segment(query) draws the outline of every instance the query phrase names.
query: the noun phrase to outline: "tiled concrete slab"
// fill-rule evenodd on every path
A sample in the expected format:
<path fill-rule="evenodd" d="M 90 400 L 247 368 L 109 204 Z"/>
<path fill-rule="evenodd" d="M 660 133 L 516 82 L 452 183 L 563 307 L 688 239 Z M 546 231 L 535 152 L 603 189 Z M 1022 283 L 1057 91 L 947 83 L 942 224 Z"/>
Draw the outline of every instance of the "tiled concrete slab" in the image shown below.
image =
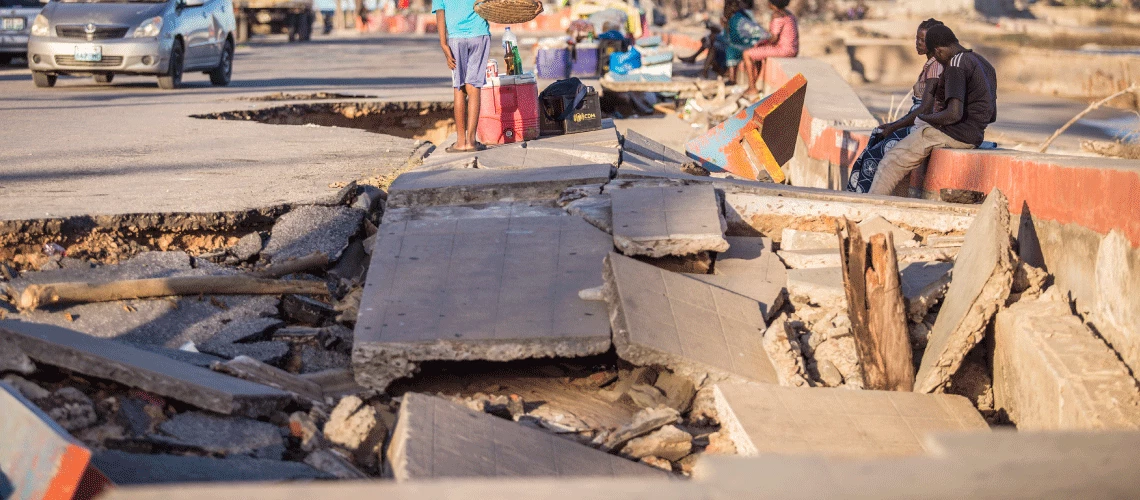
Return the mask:
<path fill-rule="evenodd" d="M 111 380 L 165 397 L 223 414 L 264 415 L 274 411 L 292 398 L 289 393 L 251 382 L 219 374 L 197 366 L 176 361 L 161 355 L 109 340 L 95 338 L 59 327 L 13 321 L 0 321 L 0 338 L 10 339 L 35 362 L 64 368 L 77 373 Z"/>
<path fill-rule="evenodd" d="M 555 477 L 600 476 L 604 477 L 633 476 L 661 477 L 666 474 L 642 464 L 623 459 L 557 436 L 484 413 L 477 413 L 438 397 L 407 392 L 403 397 L 396 428 L 387 452 L 388 463 L 397 481 L 468 477 L 503 477 L 551 476 Z"/>
<path fill-rule="evenodd" d="M 771 239 L 757 237 L 725 237 L 731 247 L 726 251 L 717 253 L 713 268 L 715 274 L 689 274 L 688 276 L 703 282 L 750 298 L 760 303 L 762 313 L 766 320 L 770 320 L 783 303 L 787 278 L 787 270 L 772 249 Z"/>
<path fill-rule="evenodd" d="M 652 160 L 680 164 L 695 161 L 682 152 L 674 150 L 637 132 L 637 131 L 630 129 L 625 134 L 622 146 L 623 153 L 634 154 Z"/>
<path fill-rule="evenodd" d="M 712 181 L 713 177 L 693 175 L 685 171 L 683 164 L 672 161 L 651 159 L 628 151 L 623 151 L 621 164 L 617 171 L 616 178 L 621 179 L 666 178 L 694 181 L 702 181 L 707 182 Z"/>
<path fill-rule="evenodd" d="M 583 163 L 575 166 L 509 169 L 459 169 L 414 171 L 401 175 L 391 185 L 387 202 L 388 207 L 422 206 L 427 205 L 452 205 L 512 200 L 556 200 L 561 192 L 569 186 L 609 182 L 612 166 L 603 164 L 587 164 Z"/>
<path fill-rule="evenodd" d="M 614 244 L 626 255 L 643 255 L 651 257 L 678 256 L 690 255 L 705 251 L 727 251 L 730 245 L 724 237 L 725 227 L 713 186 L 703 185 L 688 186 L 643 186 L 609 190 L 612 202 Z"/>
<path fill-rule="evenodd" d="M 937 319 L 932 329 L 916 378 L 915 392 L 930 392 L 942 389 L 957 370 L 968 351 L 980 341 L 991 319 L 1009 295 L 1013 279 L 1013 254 L 1010 241 L 1010 220 L 1007 198 L 996 188 L 988 197 L 966 234 L 966 239 L 956 259 L 955 272 Z"/>
<path fill-rule="evenodd" d="M 67 432 L 42 411 L 8 384 L 0 382 L 0 496 L 6 499 L 23 500 L 54 498 L 72 498 L 76 493 L 91 456 L 91 451 Z"/>
<path fill-rule="evenodd" d="M 790 388 L 767 384 L 722 383 L 713 387 L 718 417 L 740 455 L 807 455 L 855 458 L 885 456 L 919 455 L 925 452 L 925 434 L 935 431 L 987 431 L 989 426 L 966 398 L 954 395 L 936 395 L 887 391 L 858 391 L 828 388 Z"/>
<path fill-rule="evenodd" d="M 524 200 L 458 205 L 426 206 L 413 206 L 393 208 L 387 208 L 384 212 L 382 223 L 386 224 L 417 220 L 516 217 L 559 216 L 565 213 L 552 201 L 529 201 Z"/>
<path fill-rule="evenodd" d="M 617 149 L 621 147 L 621 137 L 616 128 L 612 127 L 612 120 L 609 127 L 594 131 L 545 137 L 526 143 L 529 145 L 537 143 L 552 144 L 563 144 L 584 145 L 604 147 Z M 605 119 L 602 127 L 606 126 Z"/>
<path fill-rule="evenodd" d="M 1019 302 L 997 314 L 994 329 L 994 390 L 995 408 L 1004 410 L 1020 430 L 1051 430 L 1140 429 L 1140 395 L 1134 379 L 1118 356 L 1077 317 L 1073 315 L 1068 302 L 1040 300 Z"/>
<path fill-rule="evenodd" d="M 602 260 L 612 247 L 609 236 L 575 216 L 413 221 L 380 226 L 355 329 L 354 364 L 357 380 L 364 386 L 382 389 L 393 380 L 415 373 L 418 362 L 430 360 L 505 360 L 554 356 L 583 356 L 605 352 L 611 345 L 604 303 L 579 300 L 579 290 L 601 286 Z"/>
<path fill-rule="evenodd" d="M 574 157 L 586 162 L 593 163 L 607 164 L 615 167 L 619 165 L 622 153 L 618 148 L 580 144 L 568 144 L 539 140 L 526 143 L 527 154 L 528 160 L 532 157 L 539 158 L 553 154 Z"/>
<path fill-rule="evenodd" d="M 612 252 L 606 259 L 604 294 L 608 305 L 615 346 L 620 357 L 638 366 L 662 365 L 691 378 L 702 379 L 706 376 L 719 380 L 727 379 L 760 381 L 776 383 L 777 375 L 763 344 L 763 335 L 766 325 L 758 303 L 754 300 L 690 278 L 685 275 L 670 272 Z"/>
<path fill-rule="evenodd" d="M 186 487 L 184 483 L 251 482 L 255 481 L 278 482 L 293 480 L 332 479 L 330 476 L 303 463 L 241 457 L 219 458 L 156 454 L 137 454 L 111 450 L 97 452 L 91 462 L 116 485 L 171 484 L 178 483 L 180 487 Z M 225 494 L 215 495 L 218 498 L 227 498 Z M 248 498 L 240 495 L 228 498 Z"/>

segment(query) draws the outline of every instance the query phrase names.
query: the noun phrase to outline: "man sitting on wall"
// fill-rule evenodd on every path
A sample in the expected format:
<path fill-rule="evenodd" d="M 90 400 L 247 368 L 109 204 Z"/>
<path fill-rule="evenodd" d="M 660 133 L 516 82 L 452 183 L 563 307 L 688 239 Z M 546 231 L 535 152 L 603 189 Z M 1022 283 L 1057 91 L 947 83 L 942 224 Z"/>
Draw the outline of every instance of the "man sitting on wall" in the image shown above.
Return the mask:
<path fill-rule="evenodd" d="M 961 45 L 952 30 L 945 26 L 935 26 L 926 33 L 926 45 L 945 69 L 935 88 L 936 112 L 918 116 L 921 121 L 915 130 L 886 155 L 880 163 L 869 194 L 890 195 L 901 179 L 924 162 L 935 148 L 974 149 L 983 142 L 985 128 L 996 120 L 996 71 L 986 59 Z"/>

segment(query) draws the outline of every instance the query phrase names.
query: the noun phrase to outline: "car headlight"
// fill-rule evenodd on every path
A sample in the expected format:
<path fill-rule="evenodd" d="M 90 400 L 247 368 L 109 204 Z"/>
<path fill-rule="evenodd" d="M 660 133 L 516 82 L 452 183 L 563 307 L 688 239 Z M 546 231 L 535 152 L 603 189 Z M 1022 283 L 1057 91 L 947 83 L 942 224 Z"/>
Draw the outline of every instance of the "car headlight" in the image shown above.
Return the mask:
<path fill-rule="evenodd" d="M 30 32 L 32 36 L 49 36 L 50 34 L 48 19 L 44 15 L 40 14 L 35 17 Z"/>
<path fill-rule="evenodd" d="M 163 17 L 154 17 L 144 22 L 134 30 L 133 36 L 137 38 L 146 37 L 156 37 L 160 34 L 163 24 Z"/>

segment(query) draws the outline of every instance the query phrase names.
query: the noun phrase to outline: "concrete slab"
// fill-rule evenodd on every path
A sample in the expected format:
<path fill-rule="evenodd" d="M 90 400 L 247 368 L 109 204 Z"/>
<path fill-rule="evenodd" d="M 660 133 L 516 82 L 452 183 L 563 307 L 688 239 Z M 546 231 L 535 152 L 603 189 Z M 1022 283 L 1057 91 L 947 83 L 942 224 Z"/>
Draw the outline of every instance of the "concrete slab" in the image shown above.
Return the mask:
<path fill-rule="evenodd" d="M 575 166 L 519 169 L 461 169 L 409 172 L 398 177 L 391 185 L 387 202 L 388 207 L 436 205 L 452 205 L 512 200 L 555 200 L 566 187 L 584 184 L 604 183 L 609 182 L 612 166 L 603 164 L 583 164 Z"/>
<path fill-rule="evenodd" d="M 797 230 L 790 228 L 785 228 L 781 234 L 780 248 L 784 251 L 819 250 L 822 249 L 838 249 L 839 245 L 838 238 L 835 233 Z"/>
<path fill-rule="evenodd" d="M 840 267 L 840 252 L 836 249 L 782 250 L 778 253 L 788 269 L 808 269 L 824 267 Z M 954 260 L 960 251 L 959 247 L 917 247 L 913 248 L 897 248 L 896 252 L 899 263 L 946 261 Z"/>
<path fill-rule="evenodd" d="M 364 386 L 382 389 L 393 380 L 413 374 L 419 362 L 430 360 L 507 360 L 538 357 L 595 355 L 609 349 L 610 339 L 604 304 L 579 300 L 578 291 L 601 285 L 602 260 L 612 247 L 611 238 L 576 216 L 420 221 L 381 225 L 355 329 L 353 361 L 357 379 Z"/>
<path fill-rule="evenodd" d="M 417 220 L 445 219 L 485 218 L 554 216 L 563 215 L 563 211 L 550 201 L 505 201 L 462 205 L 390 207 L 384 211 L 382 223 L 389 224 Z"/>
<path fill-rule="evenodd" d="M 210 453 L 223 456 L 236 455 L 247 455 L 251 457 L 280 460 L 285 450 L 280 428 L 269 423 L 243 418 L 225 418 L 201 412 L 186 412 L 178 414 L 157 426 L 162 435 L 155 437 L 163 441 L 198 448 Z"/>
<path fill-rule="evenodd" d="M 538 158 L 561 155 L 573 157 L 590 163 L 607 164 L 616 168 L 621 161 L 622 153 L 620 149 L 611 147 L 580 144 L 569 144 L 537 140 L 526 143 L 527 156 L 530 160 L 532 156 Z"/>
<path fill-rule="evenodd" d="M 0 337 L 9 339 L 36 362 L 65 368 L 76 373 L 110 380 L 219 413 L 255 416 L 267 415 L 292 399 L 289 393 L 228 376 L 109 340 L 93 338 L 80 333 L 58 327 L 7 320 L 0 322 Z"/>
<path fill-rule="evenodd" d="M 614 245 L 626 255 L 642 255 L 651 257 L 678 256 L 690 255 L 705 251 L 727 251 L 730 245 L 724 238 L 724 225 L 715 191 L 710 185 L 658 187 L 631 187 L 623 189 L 608 190 L 612 201 Z"/>
<path fill-rule="evenodd" d="M 925 450 L 925 434 L 935 431 L 987 431 L 989 426 L 966 398 L 954 395 L 935 395 L 886 391 L 858 391 L 829 388 L 793 388 L 767 384 L 722 383 L 713 386 L 718 418 L 740 455 L 808 455 L 828 457 L 859 458 L 885 456 L 922 455 Z"/>
<path fill-rule="evenodd" d="M 663 477 L 665 473 L 635 462 L 622 459 L 557 436 L 484 413 L 477 413 L 441 398 L 408 392 L 403 397 L 397 425 L 387 452 L 388 463 L 397 481 L 468 477 L 522 477 L 535 476 L 558 477 L 593 476 L 611 477 L 626 476 Z"/>
<path fill-rule="evenodd" d="M 349 238 L 357 232 L 365 214 L 361 210 L 340 206 L 302 206 L 293 210 L 279 218 L 272 228 L 268 241 L 261 253 L 275 263 L 308 256 L 316 252 L 323 252 L 331 262 L 335 262 L 347 246 Z"/>
<path fill-rule="evenodd" d="M 760 303 L 763 316 L 766 320 L 770 320 L 783 304 L 787 279 L 787 271 L 783 264 L 772 250 L 772 242 L 765 237 L 725 237 L 730 244 L 729 250 L 717 253 L 713 267 L 714 274 L 686 274 L 692 278 L 750 298 Z"/>
<path fill-rule="evenodd" d="M 622 154 L 622 161 L 615 177 L 619 179 L 668 178 L 688 181 L 709 182 L 713 179 L 708 176 L 693 175 L 691 170 L 684 168 L 685 163 L 679 163 L 667 160 L 663 161 L 649 158 L 625 150 Z"/>
<path fill-rule="evenodd" d="M 683 152 L 672 149 L 632 129 L 626 129 L 622 146 L 623 155 L 632 154 L 654 161 L 680 165 L 695 161 Z"/>
<path fill-rule="evenodd" d="M 596 146 L 617 149 L 621 147 L 621 137 L 616 128 L 610 127 L 594 131 L 545 137 L 537 140 L 527 142 L 528 146 L 535 143 L 552 144 L 566 144 Z M 604 121 L 603 127 L 607 126 Z"/>
<path fill-rule="evenodd" d="M 572 201 L 566 204 L 563 208 L 567 214 L 581 217 L 595 227 L 612 235 L 612 201 L 609 194 L 592 194 Z"/>
<path fill-rule="evenodd" d="M 80 483 L 87 468 L 92 452 L 10 385 L 0 382 L 0 444 L 0 495 L 15 500 L 30 500 L 52 498 L 70 498 L 79 492 Z"/>
<path fill-rule="evenodd" d="M 319 471 L 303 463 L 274 460 L 234 457 L 222 459 L 206 457 L 154 454 L 137 454 L 105 449 L 95 454 L 92 461 L 93 465 L 116 485 L 179 484 L 178 489 L 188 487 L 182 483 L 247 482 L 273 482 L 320 479 L 334 479 L 331 475 Z"/>
<path fill-rule="evenodd" d="M 1040 300 L 1019 302 L 997 314 L 994 329 L 994 390 L 995 408 L 1004 410 L 1020 430 L 1062 430 L 1140 429 L 1140 392 L 1128 369 L 1113 351 L 1073 314 L 1067 302 Z"/>
<path fill-rule="evenodd" d="M 606 259 L 604 294 L 607 302 L 616 350 L 620 357 L 638 366 L 660 365 L 698 381 L 707 377 L 718 380 L 731 379 L 777 382 L 777 375 L 762 342 L 766 324 L 757 301 L 675 273 L 669 272 L 612 252 Z"/>
<path fill-rule="evenodd" d="M 725 215 L 731 229 L 745 235 L 747 231 L 758 231 L 771 237 L 797 219 L 806 218 L 820 219 L 846 217 L 853 220 L 862 220 L 878 215 L 893 223 L 940 233 L 967 230 L 977 210 L 975 206 L 953 205 L 946 203 L 885 197 L 872 197 L 823 189 L 801 188 L 763 183 L 743 184 L 739 181 L 721 181 L 716 183 L 725 193 Z M 829 224 L 826 229 L 831 230 L 835 225 Z"/>
<path fill-rule="evenodd" d="M 1008 201 L 1002 193 L 995 189 L 988 197 L 967 233 L 965 242 L 957 257 L 954 276 L 929 338 L 916 379 L 915 392 L 930 392 L 941 390 L 960 365 L 967 352 L 980 341 L 991 319 L 1007 298 L 1012 285 L 1014 256 L 1011 248 Z"/>

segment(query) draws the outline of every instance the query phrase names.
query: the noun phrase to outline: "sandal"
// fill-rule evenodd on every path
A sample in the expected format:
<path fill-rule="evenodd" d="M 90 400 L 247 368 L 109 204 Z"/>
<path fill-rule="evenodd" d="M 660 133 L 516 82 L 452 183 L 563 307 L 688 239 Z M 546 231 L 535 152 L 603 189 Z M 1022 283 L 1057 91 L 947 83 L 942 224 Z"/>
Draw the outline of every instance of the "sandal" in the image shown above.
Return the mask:
<path fill-rule="evenodd" d="M 444 152 L 451 153 L 462 153 L 471 152 L 475 150 L 473 149 L 461 149 L 457 148 L 453 145 L 446 148 Z"/>
<path fill-rule="evenodd" d="M 473 149 L 467 151 L 483 151 L 487 149 L 487 146 L 484 144 L 479 142 L 475 142 Z"/>

